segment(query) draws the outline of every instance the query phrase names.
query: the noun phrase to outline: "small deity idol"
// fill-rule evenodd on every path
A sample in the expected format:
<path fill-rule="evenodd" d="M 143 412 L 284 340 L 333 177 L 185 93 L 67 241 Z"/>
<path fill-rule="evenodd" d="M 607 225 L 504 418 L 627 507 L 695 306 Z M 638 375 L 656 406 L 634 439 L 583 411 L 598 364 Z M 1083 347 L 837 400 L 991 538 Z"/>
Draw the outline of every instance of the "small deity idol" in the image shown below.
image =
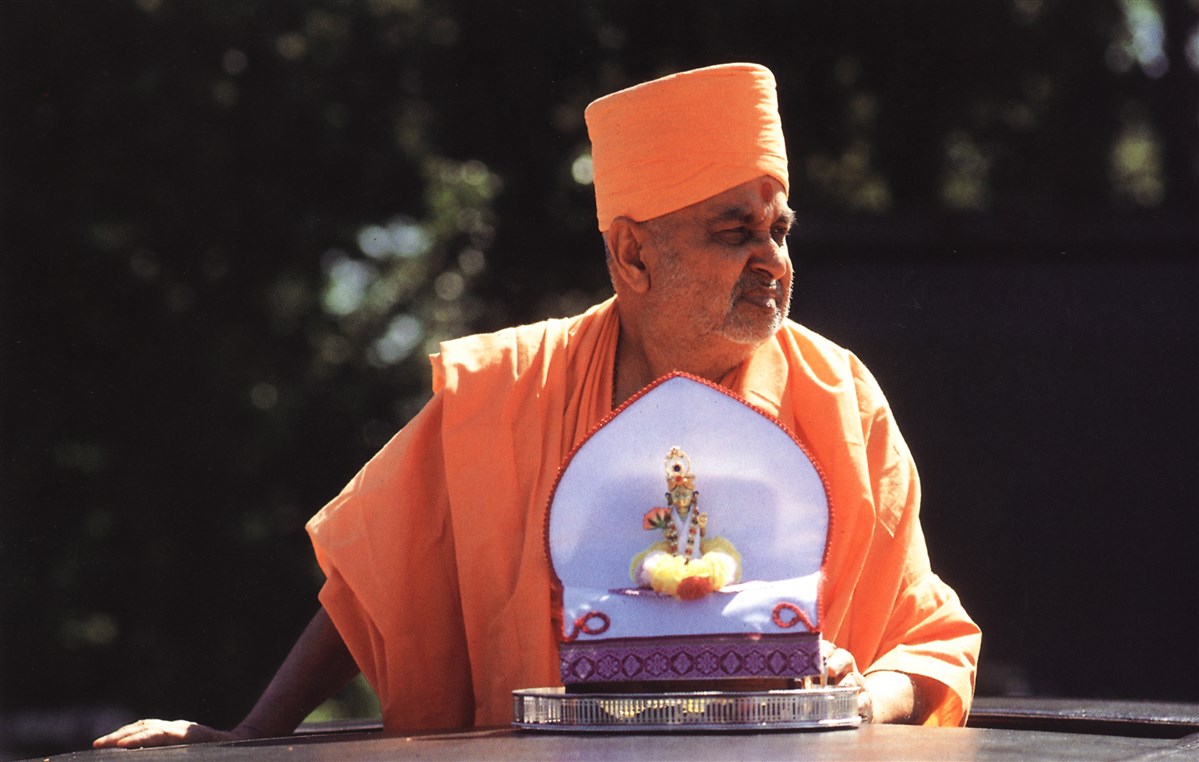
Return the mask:
<path fill-rule="evenodd" d="M 699 494 L 689 456 L 675 445 L 665 457 L 667 490 L 666 495 L 667 507 L 653 507 L 643 515 L 643 529 L 660 530 L 664 537 L 633 558 L 629 575 L 638 586 L 685 600 L 698 599 L 740 579 L 741 557 L 731 542 L 721 537 L 709 537 L 707 533 L 708 515 L 699 510 Z M 686 538 L 681 551 L 679 541 L 684 534 Z"/>

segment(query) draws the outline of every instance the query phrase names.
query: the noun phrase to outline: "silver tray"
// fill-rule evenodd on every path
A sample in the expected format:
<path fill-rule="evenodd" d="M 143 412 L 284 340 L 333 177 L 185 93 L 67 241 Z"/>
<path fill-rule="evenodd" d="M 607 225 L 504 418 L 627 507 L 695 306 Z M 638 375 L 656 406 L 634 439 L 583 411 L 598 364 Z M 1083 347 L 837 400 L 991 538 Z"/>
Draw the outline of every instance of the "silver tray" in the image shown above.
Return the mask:
<path fill-rule="evenodd" d="M 817 687 L 785 690 L 751 691 L 713 691 L 646 693 L 566 693 L 562 686 L 513 690 L 513 726 L 524 729 L 562 731 L 669 731 L 714 730 L 826 729 L 857 727 L 861 722 L 858 712 L 858 690 L 854 688 Z"/>

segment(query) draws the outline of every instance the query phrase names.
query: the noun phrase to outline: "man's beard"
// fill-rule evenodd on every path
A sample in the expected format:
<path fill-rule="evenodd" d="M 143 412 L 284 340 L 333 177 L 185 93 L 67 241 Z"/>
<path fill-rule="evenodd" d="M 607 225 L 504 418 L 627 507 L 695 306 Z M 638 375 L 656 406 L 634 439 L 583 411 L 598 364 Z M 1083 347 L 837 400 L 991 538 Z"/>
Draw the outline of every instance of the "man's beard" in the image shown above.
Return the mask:
<path fill-rule="evenodd" d="M 746 272 L 738 281 L 731 297 L 728 315 L 721 333 L 729 340 L 745 344 L 758 344 L 764 342 L 777 332 L 789 314 L 791 293 L 791 283 L 774 280 L 758 273 Z M 771 290 L 774 295 L 774 309 L 769 311 L 758 305 L 744 302 L 742 295 L 748 292 L 760 292 Z"/>

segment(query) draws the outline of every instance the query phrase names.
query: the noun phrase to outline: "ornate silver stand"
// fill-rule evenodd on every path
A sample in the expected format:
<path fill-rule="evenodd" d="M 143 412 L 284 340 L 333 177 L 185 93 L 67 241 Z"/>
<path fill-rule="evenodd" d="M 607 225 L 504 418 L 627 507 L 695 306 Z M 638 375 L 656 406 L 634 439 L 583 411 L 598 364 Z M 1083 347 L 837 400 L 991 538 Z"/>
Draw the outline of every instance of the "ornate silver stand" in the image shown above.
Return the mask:
<path fill-rule="evenodd" d="M 568 694 L 560 687 L 513 690 L 514 727 L 534 730 L 612 732 L 617 731 L 648 731 L 822 729 L 857 727 L 860 723 L 856 688 L 817 687 L 800 689 L 738 692 L 720 691 L 652 693 Z"/>

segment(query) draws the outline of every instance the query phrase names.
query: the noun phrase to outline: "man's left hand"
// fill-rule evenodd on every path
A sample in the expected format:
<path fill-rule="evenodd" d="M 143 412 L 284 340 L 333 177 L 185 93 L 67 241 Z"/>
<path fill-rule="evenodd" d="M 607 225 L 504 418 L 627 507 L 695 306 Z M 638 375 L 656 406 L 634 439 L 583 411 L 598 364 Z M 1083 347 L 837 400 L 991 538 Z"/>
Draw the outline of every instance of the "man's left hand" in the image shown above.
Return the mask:
<path fill-rule="evenodd" d="M 865 722 L 919 724 L 924 722 L 930 713 L 943 701 L 947 687 L 931 678 L 895 671 L 881 670 L 862 674 L 852 653 L 829 642 L 821 640 L 821 653 L 825 660 L 828 684 L 837 687 L 855 687 L 859 689 L 858 699 L 859 713 Z"/>

